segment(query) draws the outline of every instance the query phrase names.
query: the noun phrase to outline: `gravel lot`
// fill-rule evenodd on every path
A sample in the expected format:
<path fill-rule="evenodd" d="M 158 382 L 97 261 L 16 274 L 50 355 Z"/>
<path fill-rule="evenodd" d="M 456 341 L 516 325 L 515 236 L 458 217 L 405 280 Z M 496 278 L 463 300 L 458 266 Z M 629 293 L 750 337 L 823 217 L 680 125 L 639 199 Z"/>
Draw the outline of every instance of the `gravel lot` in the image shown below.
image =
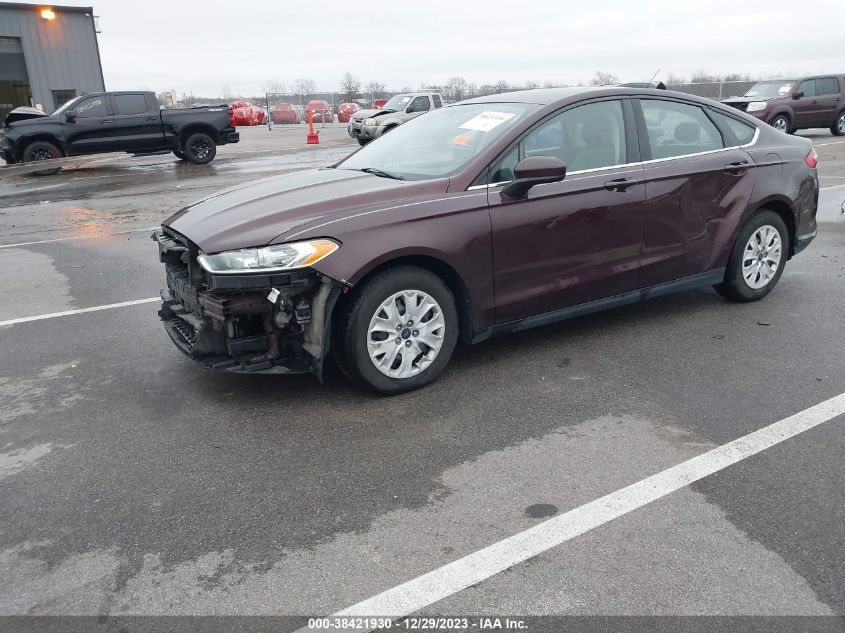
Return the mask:
<path fill-rule="evenodd" d="M 0 614 L 155 615 L 325 615 L 343 609 L 703 453 L 845 392 L 843 289 L 845 269 L 845 140 L 810 131 L 819 154 L 822 191 L 819 235 L 809 249 L 789 263 L 777 289 L 761 303 L 729 304 L 708 289 L 687 292 L 459 349 L 443 378 L 424 390 L 390 399 L 354 390 L 334 369 L 323 386 L 310 377 L 221 376 L 201 370 L 182 358 L 162 330 L 154 302 L 0 326 Z M 845 417 L 841 415 L 425 606 L 422 614 L 845 616 Z M 168 156 L 98 161 L 43 177 L 0 177 L 0 291 L 0 321 L 156 297 L 164 279 L 149 230 L 180 207 L 217 189 L 271 174 L 332 163 L 356 148 L 341 125 L 324 127 L 320 146 L 306 146 L 304 126 L 242 129 L 242 143 L 221 148 L 213 164 L 193 167 Z M 282 631 L 305 623 L 286 619 Z"/>

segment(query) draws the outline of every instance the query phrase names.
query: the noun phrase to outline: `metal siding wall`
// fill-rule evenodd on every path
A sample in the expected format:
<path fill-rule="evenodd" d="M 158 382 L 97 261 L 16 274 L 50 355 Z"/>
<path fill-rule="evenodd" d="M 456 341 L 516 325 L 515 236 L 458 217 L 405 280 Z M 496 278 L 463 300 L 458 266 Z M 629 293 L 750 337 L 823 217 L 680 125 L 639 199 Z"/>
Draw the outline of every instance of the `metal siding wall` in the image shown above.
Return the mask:
<path fill-rule="evenodd" d="M 26 60 L 30 84 L 34 101 L 43 105 L 45 110 L 49 112 L 55 109 L 50 90 L 75 89 L 79 94 L 106 90 L 103 84 L 93 19 L 92 15 L 65 12 L 54 6 L 56 17 L 52 22 L 40 18 L 39 5 L 33 5 L 32 10 L 0 7 L 0 36 L 19 37 Z"/>

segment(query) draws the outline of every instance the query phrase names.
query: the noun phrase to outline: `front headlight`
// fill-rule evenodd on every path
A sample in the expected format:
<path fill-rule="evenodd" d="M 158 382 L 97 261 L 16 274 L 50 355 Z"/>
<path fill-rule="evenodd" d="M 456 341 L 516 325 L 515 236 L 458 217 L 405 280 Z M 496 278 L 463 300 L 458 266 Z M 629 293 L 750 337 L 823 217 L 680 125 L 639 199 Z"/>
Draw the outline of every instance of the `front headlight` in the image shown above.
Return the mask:
<path fill-rule="evenodd" d="M 379 123 L 377 119 L 373 118 L 369 118 L 365 119 L 363 124 L 367 126 L 372 126 L 374 127 L 379 125 Z"/>
<path fill-rule="evenodd" d="M 322 260 L 340 247 L 337 243 L 326 239 L 314 240 L 231 251 L 226 251 L 212 255 L 204 254 L 198 256 L 198 262 L 207 272 L 219 274 L 232 274 L 262 272 L 271 272 L 295 269 L 310 266 Z"/>
<path fill-rule="evenodd" d="M 767 103 L 764 101 L 757 101 L 755 102 L 750 102 L 747 108 L 747 112 L 752 112 L 765 110 L 767 107 Z"/>

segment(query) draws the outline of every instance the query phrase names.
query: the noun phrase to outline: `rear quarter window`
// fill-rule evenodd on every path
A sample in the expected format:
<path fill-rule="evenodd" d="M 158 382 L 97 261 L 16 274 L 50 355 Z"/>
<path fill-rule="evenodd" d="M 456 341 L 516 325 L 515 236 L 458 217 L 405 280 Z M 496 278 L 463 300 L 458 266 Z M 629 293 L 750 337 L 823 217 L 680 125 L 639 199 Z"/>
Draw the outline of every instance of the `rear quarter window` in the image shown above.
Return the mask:
<path fill-rule="evenodd" d="M 719 123 L 730 130 L 736 138 L 740 145 L 744 145 L 751 142 L 757 129 L 754 125 L 746 123 L 716 111 L 712 111 L 711 114 Z"/>

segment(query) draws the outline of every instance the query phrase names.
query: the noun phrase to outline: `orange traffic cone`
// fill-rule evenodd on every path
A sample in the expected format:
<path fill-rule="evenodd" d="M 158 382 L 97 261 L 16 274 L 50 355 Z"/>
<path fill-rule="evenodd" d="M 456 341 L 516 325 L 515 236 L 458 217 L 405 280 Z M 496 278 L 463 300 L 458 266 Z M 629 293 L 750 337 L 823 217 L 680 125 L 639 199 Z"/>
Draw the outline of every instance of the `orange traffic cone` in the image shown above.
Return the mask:
<path fill-rule="evenodd" d="M 319 144 L 319 137 L 317 132 L 315 132 L 313 124 L 313 111 L 308 110 L 308 116 L 309 130 L 307 136 L 307 144 Z"/>

